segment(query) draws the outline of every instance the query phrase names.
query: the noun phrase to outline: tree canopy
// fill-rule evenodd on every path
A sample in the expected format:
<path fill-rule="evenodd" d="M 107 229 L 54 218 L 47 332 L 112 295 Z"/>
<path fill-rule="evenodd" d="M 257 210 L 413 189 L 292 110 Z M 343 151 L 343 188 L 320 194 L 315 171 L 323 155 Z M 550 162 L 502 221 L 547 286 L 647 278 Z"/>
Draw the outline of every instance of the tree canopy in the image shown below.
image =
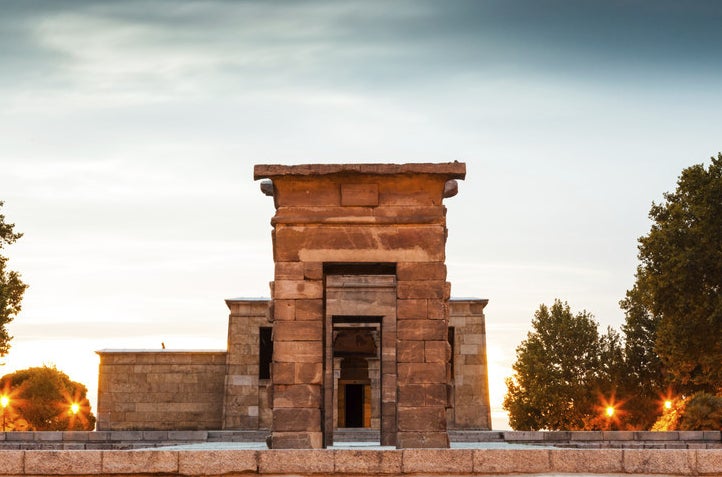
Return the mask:
<path fill-rule="evenodd" d="M 623 357 L 619 335 L 611 330 L 605 335 L 599 336 L 598 325 L 592 315 L 585 311 L 573 314 L 567 303 L 556 300 L 550 308 L 542 304 L 534 315 L 531 331 L 517 349 L 517 360 L 513 365 L 514 375 L 507 379 L 508 392 L 502 405 L 509 412 L 510 424 L 514 429 L 525 430 L 547 429 L 552 430 L 568 430 L 597 428 L 604 424 L 598 420 L 604 398 L 610 399 L 614 392 L 612 375 L 620 372 Z"/>
<path fill-rule="evenodd" d="M 29 430 L 46 431 L 69 430 L 93 430 L 96 420 L 91 411 L 87 396 L 87 388 L 82 384 L 71 380 L 69 376 L 54 367 L 44 366 L 20 370 L 0 378 L 0 387 L 3 391 L 3 396 L 8 396 L 8 406 L 6 410 L 6 423 L 8 430 Z"/>
<path fill-rule="evenodd" d="M 707 168 L 702 164 L 694 165 L 683 170 L 678 180 L 676 191 L 664 194 L 663 203 L 652 205 L 649 216 L 653 223 L 649 233 L 639 239 L 639 261 L 634 285 L 622 303 L 630 326 L 630 316 L 634 316 L 636 330 L 646 334 L 645 343 L 639 343 L 641 352 L 648 356 L 654 373 L 658 372 L 652 356 L 651 347 L 659 358 L 659 367 L 677 391 L 690 394 L 698 391 L 719 392 L 722 388 L 722 154 L 718 154 Z"/>
<path fill-rule="evenodd" d="M 12 244 L 23 235 L 13 231 L 15 225 L 11 223 L 6 223 L 4 215 L 0 213 L 0 357 L 7 355 L 12 337 L 8 333 L 7 326 L 21 310 L 21 301 L 27 285 L 23 283 L 19 273 L 6 268 L 8 259 L 2 253 L 3 248 L 8 245 Z M 0 209 L 4 203 L 0 200 Z"/>

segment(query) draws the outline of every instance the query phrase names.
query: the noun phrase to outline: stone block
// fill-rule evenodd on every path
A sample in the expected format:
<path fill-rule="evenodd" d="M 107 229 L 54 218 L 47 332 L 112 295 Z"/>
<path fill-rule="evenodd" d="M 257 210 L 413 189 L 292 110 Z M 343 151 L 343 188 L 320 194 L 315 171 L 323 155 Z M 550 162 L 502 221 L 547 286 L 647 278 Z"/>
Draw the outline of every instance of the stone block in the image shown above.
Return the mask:
<path fill-rule="evenodd" d="M 302 280 L 305 278 L 304 273 L 304 264 L 301 262 L 275 262 L 275 272 L 274 277 L 276 281 L 281 280 Z"/>
<path fill-rule="evenodd" d="M 401 451 L 379 450 L 346 450 L 340 449 L 333 452 L 335 459 L 335 464 L 334 473 L 339 474 L 371 475 L 388 474 L 399 475 L 402 470 L 402 455 Z"/>
<path fill-rule="evenodd" d="M 183 475 L 218 475 L 244 473 L 256 473 L 258 468 L 258 452 L 254 450 L 209 450 L 197 451 L 187 450 L 179 453 L 178 474 Z"/>
<path fill-rule="evenodd" d="M 321 321 L 277 321 L 273 327 L 273 336 L 274 346 L 281 341 L 320 341 L 323 337 L 323 329 Z"/>
<path fill-rule="evenodd" d="M 722 449 L 710 449 L 706 450 L 696 450 L 697 458 L 697 470 L 700 475 L 718 475 L 722 474 Z"/>
<path fill-rule="evenodd" d="M 301 321 L 319 320 L 320 322 L 323 318 L 323 299 L 309 299 L 307 300 L 296 300 L 295 319 Z"/>
<path fill-rule="evenodd" d="M 290 362 L 275 362 L 271 364 L 271 373 L 273 378 L 273 382 L 277 384 L 295 384 L 295 369 L 296 363 Z"/>
<path fill-rule="evenodd" d="M 0 475 L 22 475 L 24 472 L 24 451 L 18 450 L 3 450 L 0 455 Z"/>
<path fill-rule="evenodd" d="M 442 262 L 398 262 L 396 273 L 398 280 L 410 281 L 429 280 L 445 280 L 447 273 L 446 265 Z"/>
<path fill-rule="evenodd" d="M 309 431 L 320 432 L 321 424 L 321 416 L 319 408 L 273 408 L 273 417 L 272 428 L 274 432 Z"/>
<path fill-rule="evenodd" d="M 446 406 L 447 402 L 447 388 L 445 384 L 403 384 L 398 386 L 398 398 L 399 402 L 406 406 L 412 407 L 417 406 Z"/>
<path fill-rule="evenodd" d="M 93 450 L 71 451 L 41 450 L 25 452 L 25 458 L 24 473 L 27 475 L 70 475 L 74 474 L 78 475 L 101 474 L 102 451 Z"/>
<path fill-rule="evenodd" d="M 625 449 L 623 452 L 623 458 L 624 472 L 628 473 L 643 474 L 689 475 L 692 475 L 696 473 L 696 451 L 692 450 L 637 449 Z"/>
<path fill-rule="evenodd" d="M 332 474 L 334 470 L 334 453 L 323 450 L 317 450 L 321 444 L 320 434 L 315 436 L 305 434 L 301 436 L 285 435 L 279 435 L 273 434 L 273 449 L 259 452 L 258 457 L 258 473 L 265 474 L 298 475 L 321 474 Z M 309 444 L 313 443 L 318 445 L 312 448 L 311 445 L 279 448 L 276 444 L 300 442 L 301 441 Z M 300 440 L 294 440 L 297 436 Z"/>
<path fill-rule="evenodd" d="M 273 392 L 273 408 L 321 408 L 321 387 L 318 385 L 303 384 L 285 385 L 275 384 Z"/>
<path fill-rule="evenodd" d="M 147 451 L 136 451 L 132 452 L 122 451 L 103 451 L 102 458 L 102 474 L 173 474 L 178 472 L 178 452 L 168 451 L 149 450 Z"/>
<path fill-rule="evenodd" d="M 375 207 L 379 205 L 379 195 L 378 184 L 366 183 L 362 183 L 358 184 L 341 184 L 341 206 L 362 206 Z"/>
<path fill-rule="evenodd" d="M 323 366 L 321 362 L 301 362 L 295 364 L 294 375 L 294 384 L 323 384 Z"/>
<path fill-rule="evenodd" d="M 442 280 L 410 280 L 408 281 L 399 281 L 397 285 L 397 299 L 444 299 L 445 295 L 445 282 Z"/>
<path fill-rule="evenodd" d="M 274 300 L 283 299 L 319 299 L 323 298 L 323 285 L 321 280 L 276 280 L 274 290 Z"/>
<path fill-rule="evenodd" d="M 523 474 L 546 473 L 550 472 L 551 468 L 549 450 L 543 449 L 475 449 L 473 452 L 473 472 L 479 474 L 509 474 L 516 473 Z"/>
<path fill-rule="evenodd" d="M 295 320 L 296 308 L 295 309 L 296 300 L 289 299 L 285 300 L 276 299 L 273 303 L 273 315 L 274 321 L 291 321 Z"/>
<path fill-rule="evenodd" d="M 427 302 L 427 318 L 430 319 L 444 320 L 448 319 L 449 314 L 449 306 L 447 301 L 443 299 L 428 299 Z"/>
<path fill-rule="evenodd" d="M 443 320 L 431 320 L 427 319 L 413 320 L 400 320 L 397 324 L 397 336 L 399 340 L 429 341 L 434 340 L 447 340 L 448 328 Z"/>
<path fill-rule="evenodd" d="M 305 341 L 301 342 L 295 341 L 280 341 L 274 343 L 274 349 L 273 358 L 274 362 L 312 363 L 320 363 L 323 359 L 323 351 L 321 341 Z"/>
<path fill-rule="evenodd" d="M 399 431 L 421 432 L 446 431 L 446 415 L 445 408 L 441 406 L 435 407 L 399 407 L 397 410 L 397 427 Z"/>
<path fill-rule="evenodd" d="M 440 449 L 449 447 L 449 439 L 446 432 L 403 432 L 399 431 L 397 434 L 397 447 L 402 449 L 419 448 L 435 448 Z"/>
<path fill-rule="evenodd" d="M 636 431 L 634 434 L 634 440 L 641 441 L 675 441 L 679 440 L 679 434 L 677 431 L 655 432 L 657 431 Z"/>
<path fill-rule="evenodd" d="M 619 449 L 554 449 L 550 451 L 551 471 L 557 473 L 596 474 L 620 474 L 624 472 L 623 467 L 623 450 Z"/>
<path fill-rule="evenodd" d="M 321 280 L 324 278 L 323 269 L 323 262 L 304 262 L 304 278 L 308 280 Z"/>
<path fill-rule="evenodd" d="M 423 474 L 464 474 L 469 475 L 473 473 L 473 451 L 469 449 L 407 449 L 403 453 L 403 469 L 404 473 Z"/>
<path fill-rule="evenodd" d="M 424 362 L 424 341 L 400 341 L 397 345 L 397 350 L 396 355 L 398 363 L 419 363 Z"/>
<path fill-rule="evenodd" d="M 438 341 L 424 341 L 424 361 L 428 363 L 446 363 L 450 361 L 451 357 L 451 348 L 447 340 L 440 340 Z"/>
<path fill-rule="evenodd" d="M 397 317 L 399 320 L 412 319 L 423 319 L 427 318 L 427 299 L 408 299 L 406 300 L 397 300 Z"/>
<path fill-rule="evenodd" d="M 442 363 L 398 363 L 397 367 L 398 379 L 399 384 L 415 384 L 438 383 L 446 383 L 446 366 Z"/>
<path fill-rule="evenodd" d="M 544 441 L 544 432 L 540 431 L 508 431 L 504 433 L 504 440 L 508 442 L 513 442 Z"/>

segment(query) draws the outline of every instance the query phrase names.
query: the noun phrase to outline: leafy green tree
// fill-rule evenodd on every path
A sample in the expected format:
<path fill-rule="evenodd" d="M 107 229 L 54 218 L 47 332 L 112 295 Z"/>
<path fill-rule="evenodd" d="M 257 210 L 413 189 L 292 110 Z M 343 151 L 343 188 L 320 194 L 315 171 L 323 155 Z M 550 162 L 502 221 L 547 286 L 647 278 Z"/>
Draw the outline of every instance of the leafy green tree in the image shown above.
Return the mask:
<path fill-rule="evenodd" d="M 597 323 L 586 310 L 573 315 L 567 303 L 556 300 L 551 307 L 541 304 L 532 321 L 532 330 L 516 350 L 517 358 L 513 365 L 514 375 L 506 380 L 508 390 L 503 405 L 508 412 L 511 426 L 519 430 L 575 430 L 589 428 L 599 412 L 600 395 L 606 391 L 611 393 L 612 383 L 611 375 L 617 373 L 621 365 L 621 346 L 618 334 L 609 332 L 604 339 L 600 338 Z"/>
<path fill-rule="evenodd" d="M 700 392 L 692 396 L 687 400 L 684 411 L 679 422 L 679 429 L 684 430 L 722 430 L 722 397 L 713 395 L 705 392 Z"/>
<path fill-rule="evenodd" d="M 19 273 L 7 269 L 6 266 L 8 260 L 1 252 L 0 255 L 0 357 L 4 357 L 9 352 L 11 337 L 8 332 L 7 326 L 21 310 L 21 303 L 24 292 L 27 287 L 22 281 Z M 22 236 L 22 234 L 13 232 L 14 224 L 6 223 L 4 215 L 0 213 L 0 253 L 4 247 L 13 243 Z M 0 209 L 4 203 L 0 200 Z"/>
<path fill-rule="evenodd" d="M 644 292 L 636 285 L 619 304 L 625 312 L 625 322 L 622 328 L 624 340 L 625 371 L 620 377 L 620 384 L 621 392 L 624 396 L 625 421 L 628 428 L 637 429 L 651 429 L 661 411 L 664 399 L 670 397 L 664 377 L 661 361 L 655 350 L 656 335 L 659 322 L 659 318 L 648 311 L 643 305 L 639 295 Z"/>
<path fill-rule="evenodd" d="M 648 320 L 647 324 L 637 324 L 642 328 L 655 328 L 646 339 L 653 339 L 654 347 L 667 378 L 677 391 L 689 394 L 699 391 L 716 392 L 722 387 L 722 153 L 712 158 L 709 167 L 699 164 L 683 169 L 674 192 L 665 194 L 663 203 L 652 205 L 649 215 L 653 223 L 649 233 L 639 239 L 639 261 L 634 288 L 628 292 L 624 309 L 635 314 L 635 319 Z M 648 352 L 649 343 L 644 343 L 644 353 Z"/>
<path fill-rule="evenodd" d="M 69 430 L 93 430 L 96 420 L 91 411 L 87 396 L 87 388 L 82 384 L 71 380 L 67 375 L 54 367 L 44 366 L 20 370 L 0 378 L 0 387 L 9 398 L 8 415 L 11 426 L 19 430 L 24 426 L 29 430 L 46 431 Z"/>

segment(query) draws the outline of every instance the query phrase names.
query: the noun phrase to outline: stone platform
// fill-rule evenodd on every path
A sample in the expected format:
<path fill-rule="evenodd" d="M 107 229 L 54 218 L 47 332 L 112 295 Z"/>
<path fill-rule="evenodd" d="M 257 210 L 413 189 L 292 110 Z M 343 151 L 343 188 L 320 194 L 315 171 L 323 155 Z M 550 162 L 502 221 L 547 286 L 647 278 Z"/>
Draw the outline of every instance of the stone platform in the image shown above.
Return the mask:
<path fill-rule="evenodd" d="M 202 476 L 269 475 L 286 476 L 377 475 L 395 476 L 418 475 L 435 475 L 456 476 L 517 474 L 546 475 L 576 474 L 593 475 L 631 475 L 722 476 L 722 450 L 594 449 L 454 449 L 354 450 L 151 450 L 125 451 L 112 450 L 22 451 L 0 451 L 0 476 L 83 476 L 118 475 L 132 476 L 167 475 Z"/>

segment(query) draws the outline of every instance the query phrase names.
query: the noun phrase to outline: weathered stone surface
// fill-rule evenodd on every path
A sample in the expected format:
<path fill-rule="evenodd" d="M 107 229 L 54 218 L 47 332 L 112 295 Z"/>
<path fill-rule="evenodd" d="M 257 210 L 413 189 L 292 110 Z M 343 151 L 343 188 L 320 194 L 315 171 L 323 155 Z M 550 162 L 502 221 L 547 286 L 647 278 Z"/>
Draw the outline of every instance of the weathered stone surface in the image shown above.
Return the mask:
<path fill-rule="evenodd" d="M 295 320 L 296 310 L 296 306 L 297 300 L 289 299 L 282 300 L 280 299 L 275 299 L 273 305 L 274 321 L 291 321 Z"/>
<path fill-rule="evenodd" d="M 623 459 L 624 472 L 642 474 L 693 475 L 696 471 L 696 451 L 690 450 L 669 450 L 647 449 L 624 449 Z"/>
<path fill-rule="evenodd" d="M 286 448 L 289 450 L 276 450 L 274 439 L 274 449 L 260 452 L 258 471 L 262 474 L 294 474 L 298 475 L 319 474 L 332 474 L 334 470 L 334 453 L 321 450 L 311 450 L 311 446 L 305 446 L 309 449 L 299 450 L 291 450 L 299 448 Z M 316 439 L 312 436 L 306 436 L 309 442 Z M 280 438 L 285 438 L 285 435 L 281 435 Z"/>
<path fill-rule="evenodd" d="M 16 450 L 5 450 L 0 455 L 0 475 L 21 475 L 24 471 L 24 451 Z"/>
<path fill-rule="evenodd" d="M 414 384 L 437 383 L 446 383 L 446 366 L 442 363 L 399 363 L 397 368 L 399 383 Z"/>
<path fill-rule="evenodd" d="M 310 363 L 320 363 L 323 359 L 323 350 L 321 341 L 280 341 L 274 343 L 274 352 L 273 356 L 274 362 Z"/>
<path fill-rule="evenodd" d="M 305 431 L 320 431 L 321 427 L 321 418 L 320 409 L 316 408 L 304 408 L 296 407 L 294 408 L 274 408 L 273 413 L 273 417 L 272 428 L 274 432 Z"/>
<path fill-rule="evenodd" d="M 702 475 L 722 475 L 722 449 L 711 449 L 707 450 L 696 450 L 697 459 L 696 460 L 698 473 Z"/>
<path fill-rule="evenodd" d="M 550 453 L 551 471 L 561 473 L 603 474 L 618 473 L 623 473 L 623 450 L 619 449 L 596 449 L 592 450 L 582 449 L 553 449 Z"/>
<path fill-rule="evenodd" d="M 428 448 L 426 449 L 407 449 L 403 451 L 403 470 L 405 473 L 424 474 L 471 474 L 473 471 L 473 451 L 462 449 L 436 449 Z"/>
<path fill-rule="evenodd" d="M 184 451 L 179 453 L 178 473 L 182 475 L 217 475 L 243 473 L 255 473 L 258 468 L 258 452 L 253 450 L 210 450 L 208 451 Z"/>
<path fill-rule="evenodd" d="M 323 315 L 323 300 L 319 299 L 312 300 L 296 300 L 295 306 L 296 306 L 295 316 L 296 320 L 302 321 L 315 320 L 321 320 Z"/>
<path fill-rule="evenodd" d="M 446 323 L 442 320 L 436 320 L 420 319 L 418 320 L 400 320 L 397 324 L 397 336 L 399 340 L 413 340 L 418 341 L 443 340 L 447 340 L 448 329 Z"/>
<path fill-rule="evenodd" d="M 320 341 L 323 337 L 322 321 L 278 321 L 273 328 L 273 337 L 274 343 L 282 341 Z"/>
<path fill-rule="evenodd" d="M 275 384 L 273 392 L 273 408 L 292 408 L 296 407 L 305 408 L 320 408 L 321 404 L 321 389 L 320 385 L 304 384 L 287 385 Z"/>
<path fill-rule="evenodd" d="M 102 451 L 49 451 L 39 450 L 25 453 L 24 473 L 31 475 L 58 475 L 79 474 L 77 475 L 97 474 L 101 473 Z"/>
<path fill-rule="evenodd" d="M 274 299 L 319 299 L 323 297 L 323 283 L 319 280 L 275 280 L 274 295 Z"/>
<path fill-rule="evenodd" d="M 413 262 L 409 263 L 405 262 L 397 263 L 397 276 L 398 280 L 403 281 L 434 280 L 438 280 L 445 281 L 447 273 L 445 263 L 441 262 L 433 262 L 421 263 Z"/>
<path fill-rule="evenodd" d="M 305 278 L 304 273 L 304 263 L 300 262 L 276 262 L 275 265 L 275 275 L 274 273 L 275 280 L 302 280 Z"/>
<path fill-rule="evenodd" d="M 402 384 L 398 386 L 398 391 L 399 401 L 406 406 L 445 406 L 447 403 L 447 388 L 445 384 L 441 383 L 435 384 Z"/>
<path fill-rule="evenodd" d="M 399 474 L 402 470 L 402 455 L 401 451 L 375 450 L 334 450 L 335 466 L 335 473 L 363 475 L 394 474 Z"/>
<path fill-rule="evenodd" d="M 132 452 L 122 451 L 104 451 L 102 455 L 102 472 L 107 474 L 146 473 L 150 474 L 171 473 L 178 473 L 178 453 L 173 451 L 153 451 L 136 451 Z"/>
<path fill-rule="evenodd" d="M 543 473 L 551 472 L 550 451 L 541 449 L 475 449 L 473 452 L 473 472 L 484 474 L 505 474 L 518 473 L 522 474 Z"/>
<path fill-rule="evenodd" d="M 378 206 L 379 200 L 379 193 L 378 184 L 368 183 L 346 183 L 341 185 L 341 206 L 367 206 L 374 207 Z"/>
<path fill-rule="evenodd" d="M 445 281 L 441 280 L 408 280 L 406 281 L 399 281 L 397 288 L 397 297 L 400 299 L 445 299 Z"/>
<path fill-rule="evenodd" d="M 422 432 L 407 432 L 399 431 L 397 434 L 397 447 L 402 449 L 419 448 L 449 448 L 449 440 L 446 432 L 432 432 L 428 431 Z"/>
<path fill-rule="evenodd" d="M 397 422 L 399 431 L 423 432 L 446 431 L 446 420 L 445 409 L 441 406 L 436 407 L 399 407 L 397 410 Z"/>
<path fill-rule="evenodd" d="M 405 300 L 397 300 L 397 317 L 399 320 L 412 319 L 425 319 L 427 316 L 427 299 L 407 299 Z"/>
<path fill-rule="evenodd" d="M 451 349 L 447 340 L 441 340 L 437 341 L 424 341 L 424 361 L 430 363 L 447 363 L 451 358 Z"/>
<path fill-rule="evenodd" d="M 423 341 L 399 341 L 397 347 L 397 362 L 402 363 L 417 363 L 424 362 L 424 357 L 425 349 Z"/>

